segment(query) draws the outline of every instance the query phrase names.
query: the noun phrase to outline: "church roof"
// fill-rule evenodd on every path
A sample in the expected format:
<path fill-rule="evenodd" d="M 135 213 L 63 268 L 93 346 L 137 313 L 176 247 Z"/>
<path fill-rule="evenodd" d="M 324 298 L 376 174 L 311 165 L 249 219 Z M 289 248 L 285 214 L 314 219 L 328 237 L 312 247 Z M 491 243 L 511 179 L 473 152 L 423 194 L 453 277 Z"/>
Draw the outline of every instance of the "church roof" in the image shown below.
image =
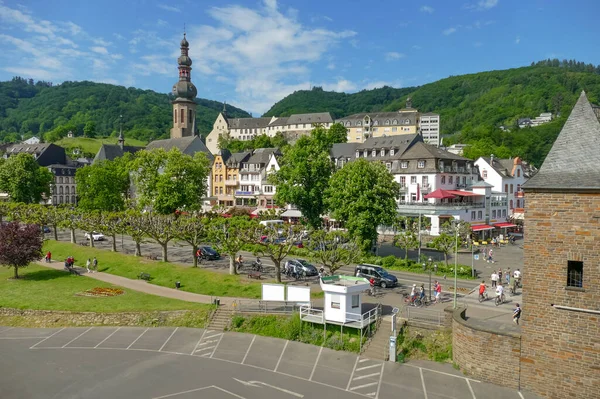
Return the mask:
<path fill-rule="evenodd" d="M 153 141 L 147 145 L 146 149 L 150 150 L 158 148 L 162 148 L 167 151 L 171 150 L 173 148 L 178 148 L 183 153 L 192 156 L 198 152 L 204 152 L 209 160 L 212 162 L 214 158 L 213 154 L 208 149 L 199 136 L 188 136 L 190 137 L 175 138 Z"/>
<path fill-rule="evenodd" d="M 113 160 L 124 155 L 124 153 L 129 153 L 133 154 L 139 151 L 144 149 L 144 147 L 126 146 L 121 147 L 117 144 L 103 144 L 96 155 L 92 163 L 96 163 L 101 161 L 108 160 L 112 161 Z"/>
<path fill-rule="evenodd" d="M 583 90 L 570 115 L 537 174 L 530 179 L 522 187 L 527 190 L 542 191 L 555 191 L 600 190 L 600 168 L 598 168 L 598 162 L 600 151 L 600 123 L 593 110 Z"/>

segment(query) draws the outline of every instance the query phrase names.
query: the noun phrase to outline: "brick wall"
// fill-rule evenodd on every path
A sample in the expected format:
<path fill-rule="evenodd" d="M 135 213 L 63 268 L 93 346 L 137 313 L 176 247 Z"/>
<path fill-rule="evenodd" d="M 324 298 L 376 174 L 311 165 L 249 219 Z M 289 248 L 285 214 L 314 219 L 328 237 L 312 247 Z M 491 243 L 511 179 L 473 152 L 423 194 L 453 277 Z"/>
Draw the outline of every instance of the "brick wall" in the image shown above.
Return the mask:
<path fill-rule="evenodd" d="M 464 372 L 477 379 L 495 384 L 517 389 L 519 388 L 519 362 L 521 338 L 519 334 L 507 332 L 498 332 L 484 326 L 473 325 L 465 320 L 466 309 L 457 309 L 453 315 L 453 360 Z"/>
<path fill-rule="evenodd" d="M 569 398 L 596 399 L 600 397 L 600 315 L 553 308 L 552 304 L 592 310 L 600 310 L 600 194 L 540 193 L 528 191 L 525 218 L 524 268 L 523 279 L 523 303 L 522 330 L 521 387 L 549 398 Z M 568 260 L 583 261 L 583 289 L 570 289 L 566 288 Z"/>

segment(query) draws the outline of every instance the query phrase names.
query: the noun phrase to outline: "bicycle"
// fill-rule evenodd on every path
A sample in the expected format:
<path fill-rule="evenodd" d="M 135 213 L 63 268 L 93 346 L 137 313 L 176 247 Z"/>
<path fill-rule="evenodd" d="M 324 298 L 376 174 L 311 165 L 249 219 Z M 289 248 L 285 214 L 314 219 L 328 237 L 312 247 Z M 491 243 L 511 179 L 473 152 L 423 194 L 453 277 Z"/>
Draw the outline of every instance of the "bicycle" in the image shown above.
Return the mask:
<path fill-rule="evenodd" d="M 487 292 L 486 290 L 483 294 L 479 294 L 479 295 L 478 299 L 480 303 L 489 299 L 489 297 Z"/>
<path fill-rule="evenodd" d="M 495 305 L 498 306 L 503 303 L 505 302 L 505 295 L 503 294 L 500 296 L 497 295 L 495 299 Z"/>

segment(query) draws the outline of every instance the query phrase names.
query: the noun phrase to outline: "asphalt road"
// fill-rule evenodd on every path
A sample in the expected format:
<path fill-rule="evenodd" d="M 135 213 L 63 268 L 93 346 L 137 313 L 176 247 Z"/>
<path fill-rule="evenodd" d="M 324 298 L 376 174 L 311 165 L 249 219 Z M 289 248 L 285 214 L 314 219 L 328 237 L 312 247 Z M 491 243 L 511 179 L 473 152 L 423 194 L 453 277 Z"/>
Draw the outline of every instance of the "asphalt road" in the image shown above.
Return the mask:
<path fill-rule="evenodd" d="M 207 398 L 214 399 L 344 398 L 469 399 L 532 399 L 536 396 L 468 379 L 449 365 L 430 362 L 398 364 L 367 359 L 347 352 L 339 352 L 295 342 L 242 334 L 182 328 L 94 327 L 56 329 L 32 329 L 0 327 L 0 367 L 0 399 L 94 398 L 163 399 Z"/>

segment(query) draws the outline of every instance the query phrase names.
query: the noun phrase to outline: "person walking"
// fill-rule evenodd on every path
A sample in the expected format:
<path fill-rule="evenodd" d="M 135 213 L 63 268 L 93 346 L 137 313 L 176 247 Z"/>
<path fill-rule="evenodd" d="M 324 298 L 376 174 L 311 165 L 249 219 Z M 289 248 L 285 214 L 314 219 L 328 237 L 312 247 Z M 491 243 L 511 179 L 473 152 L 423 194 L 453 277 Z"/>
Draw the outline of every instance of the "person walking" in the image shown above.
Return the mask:
<path fill-rule="evenodd" d="M 493 250 L 494 249 L 490 248 L 488 253 L 488 257 L 487 262 L 489 263 L 493 263 Z"/>
<path fill-rule="evenodd" d="M 88 258 L 86 262 L 86 268 L 88 273 L 92 272 L 91 271 L 90 268 L 91 262 L 92 261 Z"/>
<path fill-rule="evenodd" d="M 51 263 L 51 258 L 52 256 L 50 251 L 48 251 L 46 255 L 45 261 L 48 263 Z"/>
<path fill-rule="evenodd" d="M 517 302 L 516 307 L 513 312 L 513 322 L 518 325 L 519 323 L 519 318 L 520 320 L 522 310 L 521 309 L 519 303 L 518 304 Z"/>
<path fill-rule="evenodd" d="M 510 267 L 506 270 L 505 277 L 507 286 L 508 285 L 510 285 L 511 272 Z"/>
<path fill-rule="evenodd" d="M 434 285 L 435 299 L 435 303 L 440 303 L 441 301 L 441 294 L 442 288 L 440 283 L 436 280 Z"/>
<path fill-rule="evenodd" d="M 520 286 L 521 274 L 520 269 L 518 269 L 514 271 L 514 274 L 515 284 L 517 287 Z"/>
<path fill-rule="evenodd" d="M 98 270 L 98 261 L 96 257 L 94 257 L 92 262 L 93 268 L 93 272 L 97 272 Z"/>
<path fill-rule="evenodd" d="M 503 273 L 501 268 L 499 268 L 498 271 L 498 280 L 499 284 L 502 284 L 502 279 Z"/>
<path fill-rule="evenodd" d="M 498 275 L 495 270 L 494 270 L 491 275 L 492 284 L 492 288 L 496 287 L 497 285 L 498 279 Z"/>

